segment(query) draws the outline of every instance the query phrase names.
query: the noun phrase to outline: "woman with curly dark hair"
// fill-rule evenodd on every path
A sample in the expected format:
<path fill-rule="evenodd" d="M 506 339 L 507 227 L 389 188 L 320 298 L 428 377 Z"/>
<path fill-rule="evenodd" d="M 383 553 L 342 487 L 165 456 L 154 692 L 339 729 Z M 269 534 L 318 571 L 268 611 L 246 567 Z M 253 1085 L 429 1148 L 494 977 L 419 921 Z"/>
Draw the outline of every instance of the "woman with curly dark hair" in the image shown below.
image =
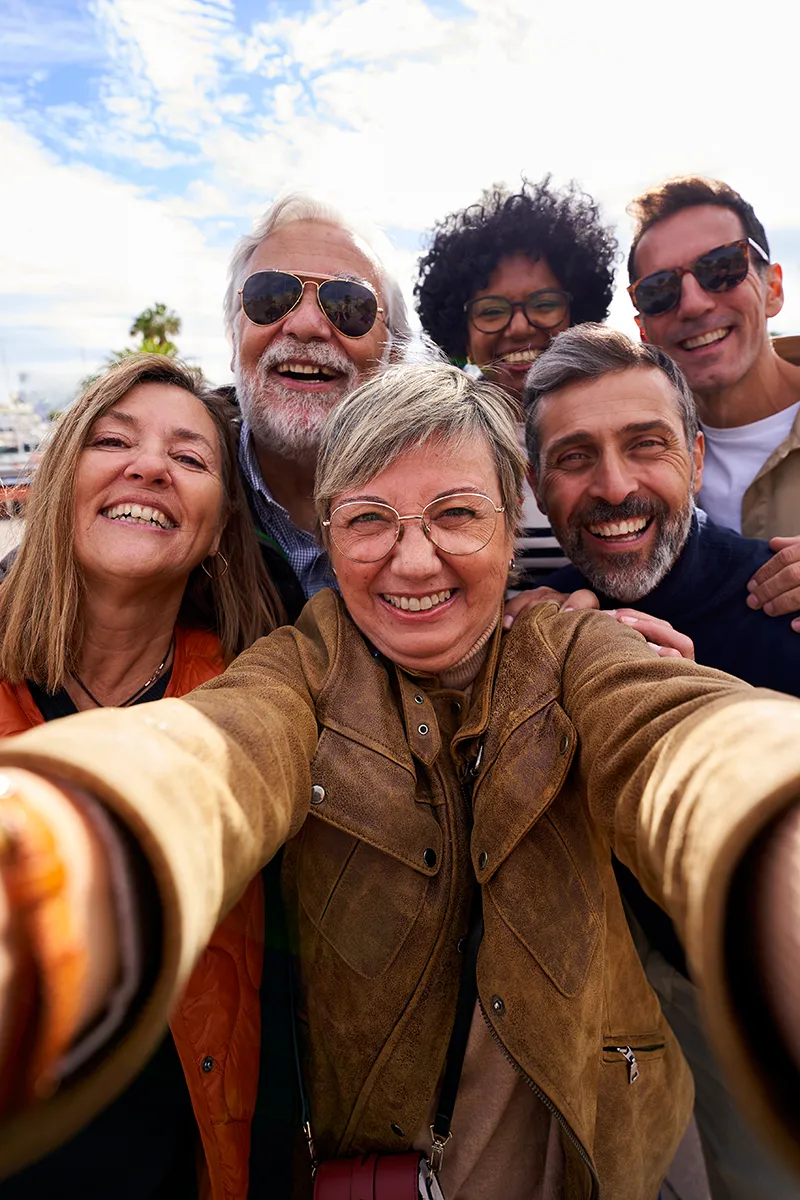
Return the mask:
<path fill-rule="evenodd" d="M 614 263 L 618 247 L 612 230 L 603 224 L 595 201 L 573 183 L 561 189 L 551 188 L 549 175 L 536 184 L 525 180 L 516 194 L 497 187 L 486 190 L 480 202 L 444 218 L 434 226 L 427 252 L 421 257 L 415 295 L 423 329 L 456 364 L 470 363 L 512 395 L 520 397 L 529 367 L 559 331 L 586 321 L 602 322 L 606 318 L 613 292 Z M 530 489 L 526 489 L 522 536 L 516 549 L 523 585 L 534 585 L 548 572 L 566 563 L 544 516 L 539 512 Z"/>

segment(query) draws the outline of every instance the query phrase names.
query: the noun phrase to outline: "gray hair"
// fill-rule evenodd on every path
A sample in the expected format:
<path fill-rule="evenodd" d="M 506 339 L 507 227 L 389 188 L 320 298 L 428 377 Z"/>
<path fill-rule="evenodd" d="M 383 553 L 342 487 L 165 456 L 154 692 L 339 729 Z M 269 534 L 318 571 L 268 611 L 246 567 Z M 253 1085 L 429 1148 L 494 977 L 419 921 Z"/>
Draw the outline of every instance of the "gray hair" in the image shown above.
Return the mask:
<path fill-rule="evenodd" d="M 663 372 L 669 380 L 681 418 L 688 448 L 691 453 L 698 430 L 698 421 L 693 395 L 680 368 L 663 350 L 649 343 L 637 342 L 622 333 L 599 324 L 586 323 L 571 328 L 557 335 L 527 374 L 523 395 L 528 456 L 532 467 L 539 474 L 541 447 L 539 425 L 540 403 L 543 397 L 571 383 L 592 379 L 634 368 L 654 368 Z"/>
<path fill-rule="evenodd" d="M 254 222 L 252 233 L 239 239 L 234 249 L 229 265 L 227 286 L 223 305 L 225 324 L 229 336 L 233 341 L 236 319 L 239 309 L 238 292 L 247 276 L 249 264 L 258 245 L 277 229 L 296 221 L 313 221 L 335 225 L 359 240 L 375 266 L 386 312 L 386 325 L 392 341 L 406 342 L 412 337 L 406 305 L 399 282 L 390 266 L 393 251 L 388 239 L 376 226 L 347 216 L 336 206 L 309 193 L 300 190 L 286 192 L 279 196 L 261 217 Z"/>
<path fill-rule="evenodd" d="M 349 394 L 330 413 L 323 430 L 316 477 L 315 500 L 319 521 L 327 518 L 332 499 L 346 489 L 363 484 L 389 467 L 403 454 L 437 437 L 459 445 L 476 436 L 485 440 L 493 455 L 509 531 L 514 533 L 521 517 L 522 485 L 527 465 L 518 440 L 519 411 L 504 391 L 483 380 L 475 380 L 455 366 L 435 363 L 404 363 L 390 367 Z"/>

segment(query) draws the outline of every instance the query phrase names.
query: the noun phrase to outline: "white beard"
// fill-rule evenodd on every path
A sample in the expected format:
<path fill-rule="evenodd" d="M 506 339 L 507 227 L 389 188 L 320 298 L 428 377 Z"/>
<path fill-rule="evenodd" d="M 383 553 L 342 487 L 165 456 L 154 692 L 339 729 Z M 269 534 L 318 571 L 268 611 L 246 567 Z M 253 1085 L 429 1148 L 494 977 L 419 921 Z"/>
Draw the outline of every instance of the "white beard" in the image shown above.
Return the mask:
<path fill-rule="evenodd" d="M 302 359 L 342 372 L 324 392 L 304 392 L 286 385 L 273 369 L 279 363 L 289 360 L 298 355 L 298 343 L 294 338 L 283 337 L 269 344 L 253 370 L 243 371 L 237 355 L 234 368 L 237 395 L 243 415 L 254 433 L 255 439 L 282 457 L 297 461 L 313 460 L 317 452 L 323 425 L 328 414 L 337 402 L 354 389 L 359 381 L 357 369 L 343 351 L 324 342 L 309 342 L 302 347 Z"/>

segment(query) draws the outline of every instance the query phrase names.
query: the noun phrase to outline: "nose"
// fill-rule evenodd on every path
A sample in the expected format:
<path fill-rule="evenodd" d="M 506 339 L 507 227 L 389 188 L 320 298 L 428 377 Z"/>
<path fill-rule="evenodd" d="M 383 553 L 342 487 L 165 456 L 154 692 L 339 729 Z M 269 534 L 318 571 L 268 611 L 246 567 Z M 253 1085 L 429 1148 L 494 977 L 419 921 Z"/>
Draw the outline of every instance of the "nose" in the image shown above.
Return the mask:
<path fill-rule="evenodd" d="M 392 567 L 397 576 L 410 580 L 424 580 L 438 573 L 440 566 L 436 545 L 424 534 L 419 520 L 402 522 L 400 536 L 393 550 Z"/>
<path fill-rule="evenodd" d="M 306 280 L 301 301 L 283 320 L 281 332 L 285 334 L 291 334 L 301 342 L 307 342 L 313 340 L 331 340 L 333 333 L 333 328 L 318 305 L 316 286 L 311 282 Z"/>
<path fill-rule="evenodd" d="M 517 308 L 513 312 L 511 321 L 504 332 L 510 338 L 514 340 L 526 343 L 541 336 L 541 332 L 529 324 L 522 308 Z"/>
<path fill-rule="evenodd" d="M 678 307 L 678 315 L 682 318 L 688 320 L 694 320 L 707 314 L 714 306 L 713 295 L 703 289 L 693 275 L 687 274 L 682 277 L 681 298 Z"/>
<path fill-rule="evenodd" d="M 124 477 L 132 481 L 144 483 L 151 486 L 168 486 L 171 481 L 170 459 L 163 445 L 154 443 L 138 447 L 134 456 L 124 469 Z"/>
<path fill-rule="evenodd" d="M 596 499 L 601 499 L 609 504 L 616 505 L 620 504 L 630 495 L 638 490 L 638 483 L 629 470 L 624 459 L 618 455 L 604 455 L 597 465 L 588 489 L 589 495 Z"/>

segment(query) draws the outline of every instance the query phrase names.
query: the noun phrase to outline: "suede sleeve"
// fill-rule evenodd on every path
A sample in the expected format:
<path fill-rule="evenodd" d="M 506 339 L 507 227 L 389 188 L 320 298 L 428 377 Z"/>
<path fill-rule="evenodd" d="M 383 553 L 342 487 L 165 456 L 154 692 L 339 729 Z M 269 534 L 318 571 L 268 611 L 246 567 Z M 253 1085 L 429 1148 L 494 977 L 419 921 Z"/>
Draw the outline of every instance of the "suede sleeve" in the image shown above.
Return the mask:
<path fill-rule="evenodd" d="M 164 1033 L 168 1016 L 218 921 L 238 899 L 253 876 L 302 825 L 311 800 L 309 765 L 318 741 L 314 698 L 326 678 L 339 634 L 339 612 L 333 596 L 324 593 L 309 605 L 298 628 L 282 627 L 238 658 L 226 673 L 191 694 L 191 699 L 167 699 L 129 710 L 104 709 L 62 719 L 0 743 L 0 766 L 19 766 L 79 786 L 100 800 L 129 831 L 147 860 L 161 898 L 163 917 L 163 960 L 157 983 L 133 1029 L 84 1080 L 66 1086 L 28 1116 L 20 1117 L 0 1130 L 0 1176 L 69 1136 L 127 1084 Z"/>
<path fill-rule="evenodd" d="M 751 934 L 747 926 L 731 929 L 733 914 L 742 911 L 740 867 L 764 830 L 800 799 L 800 700 L 779 693 L 752 688 L 736 678 L 684 661 L 657 658 L 638 634 L 597 613 L 559 615 L 551 608 L 539 618 L 545 639 L 562 668 L 562 703 L 578 734 L 577 768 L 592 819 L 606 834 L 616 854 L 632 870 L 649 894 L 669 912 L 685 947 L 692 975 L 699 985 L 708 1033 L 745 1109 L 774 1143 L 780 1143 L 799 1165 L 796 1115 L 776 1104 L 775 1071 L 789 1072 L 797 1082 L 796 1067 L 788 1061 L 764 1063 L 759 1030 L 748 1017 L 755 982 L 731 971 L 730 944 Z"/>

